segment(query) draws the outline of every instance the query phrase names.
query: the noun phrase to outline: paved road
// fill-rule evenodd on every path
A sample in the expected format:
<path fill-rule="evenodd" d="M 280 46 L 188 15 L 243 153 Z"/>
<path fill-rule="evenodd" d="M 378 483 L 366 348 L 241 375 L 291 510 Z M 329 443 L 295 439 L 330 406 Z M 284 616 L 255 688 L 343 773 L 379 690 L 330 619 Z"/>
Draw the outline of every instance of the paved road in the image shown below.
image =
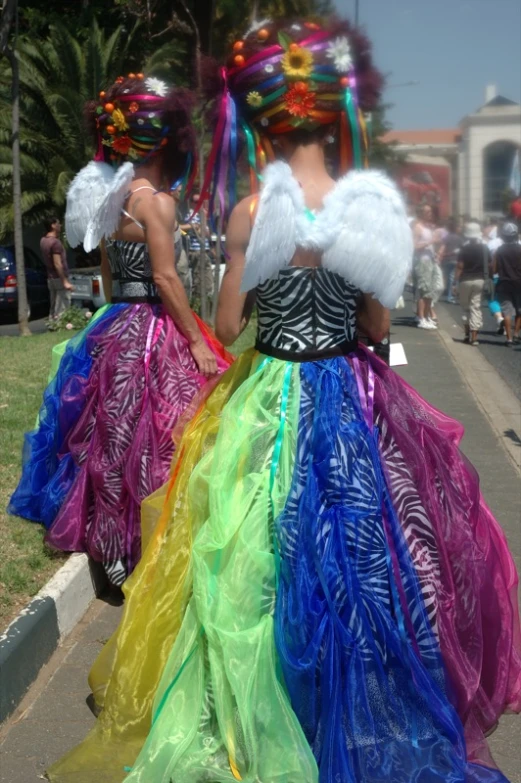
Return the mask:
<path fill-rule="evenodd" d="M 4 313 L 0 313 L 0 337 L 4 336 L 13 337 L 19 336 L 19 331 L 18 324 L 15 318 Z M 30 321 L 30 329 L 35 334 L 45 333 L 47 331 L 46 322 L 47 318 L 39 318 Z"/>
<path fill-rule="evenodd" d="M 510 348 L 505 345 L 505 337 L 496 334 L 496 321 L 490 314 L 487 308 L 483 308 L 484 326 L 479 336 L 479 349 L 486 359 L 497 371 L 507 383 L 521 401 L 521 344 Z M 458 327 L 454 329 L 456 339 L 463 339 L 456 336 L 461 322 L 461 308 L 457 305 L 444 304 L 437 305 L 444 309 Z"/>

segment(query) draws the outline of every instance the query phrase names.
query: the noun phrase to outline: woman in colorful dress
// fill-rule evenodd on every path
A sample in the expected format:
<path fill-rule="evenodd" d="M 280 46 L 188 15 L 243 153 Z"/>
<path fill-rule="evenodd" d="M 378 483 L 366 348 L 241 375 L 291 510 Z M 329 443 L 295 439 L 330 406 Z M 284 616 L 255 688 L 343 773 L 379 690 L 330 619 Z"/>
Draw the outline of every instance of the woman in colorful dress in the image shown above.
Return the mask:
<path fill-rule="evenodd" d="M 63 551 L 88 553 L 94 560 L 102 562 L 112 583 L 121 584 L 139 560 L 141 547 L 139 503 L 167 479 L 173 451 L 171 432 L 178 419 L 206 380 L 227 368 L 231 360 L 209 329 L 191 312 L 183 287 L 176 273 L 174 251 L 175 207 L 169 193 L 172 182 L 193 169 L 195 142 L 190 120 L 191 93 L 170 88 L 160 80 L 132 74 L 118 80 L 86 107 L 86 116 L 98 148 L 97 157 L 76 176 L 67 195 L 66 232 L 72 247 L 82 243 L 88 252 L 102 243 L 102 270 L 107 298 L 113 302 L 90 326 L 69 341 L 57 372 L 45 392 L 37 429 L 25 436 L 22 478 L 9 504 L 9 512 L 43 524 L 49 529 L 46 539 L 51 546 Z"/>
<path fill-rule="evenodd" d="M 227 85 L 214 150 L 217 189 L 224 170 L 234 176 L 234 140 L 239 122 L 248 142 L 253 177 L 275 148 L 280 159 L 264 168 L 262 193 L 240 202 L 230 217 L 227 240 L 228 261 L 220 296 L 217 332 L 229 344 L 243 328 L 255 292 L 258 318 L 256 347 L 244 353 L 199 404 L 195 416 L 175 435 L 178 445 L 169 483 L 142 504 L 148 543 L 141 562 L 124 587 L 127 599 L 121 624 L 93 667 L 90 682 L 101 715 L 89 737 L 48 771 L 52 783 L 95 781 L 137 783 L 322 783 L 505 782 L 489 755 L 484 737 L 505 709 L 519 709 L 521 669 L 515 597 L 517 578 L 503 533 L 480 497 L 477 476 L 457 448 L 463 428 L 435 409 L 356 340 L 359 328 L 378 341 L 389 327 L 389 315 L 410 270 L 413 247 L 403 202 L 394 185 L 382 173 L 356 170 L 333 182 L 326 167 L 325 148 L 339 142 L 341 169 L 362 164 L 364 156 L 364 111 L 374 107 L 380 79 L 372 68 L 368 41 L 344 22 L 296 22 L 280 25 L 265 21 L 236 43 L 225 73 Z"/>

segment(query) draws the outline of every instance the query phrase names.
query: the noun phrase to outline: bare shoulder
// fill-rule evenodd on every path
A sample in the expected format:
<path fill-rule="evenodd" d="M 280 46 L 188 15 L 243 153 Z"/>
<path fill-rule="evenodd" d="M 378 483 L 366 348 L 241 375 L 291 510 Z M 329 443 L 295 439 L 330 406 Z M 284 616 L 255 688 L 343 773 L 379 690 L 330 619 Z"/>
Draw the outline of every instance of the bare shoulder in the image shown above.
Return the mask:
<path fill-rule="evenodd" d="M 157 223 L 163 223 L 169 226 L 171 224 L 175 225 L 176 219 L 176 212 L 174 200 L 166 193 L 147 191 L 138 191 L 132 199 L 132 210 L 134 215 L 138 220 L 146 225 L 152 222 Z"/>

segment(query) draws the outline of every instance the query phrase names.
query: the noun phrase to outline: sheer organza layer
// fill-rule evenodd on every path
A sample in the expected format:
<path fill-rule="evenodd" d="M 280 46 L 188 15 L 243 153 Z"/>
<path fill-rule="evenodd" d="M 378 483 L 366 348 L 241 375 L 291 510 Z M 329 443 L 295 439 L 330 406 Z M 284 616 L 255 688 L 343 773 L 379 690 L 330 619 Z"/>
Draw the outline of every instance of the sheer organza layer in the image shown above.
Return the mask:
<path fill-rule="evenodd" d="M 127 599 L 122 623 L 91 671 L 91 686 L 103 713 L 86 741 L 49 771 L 54 783 L 84 783 L 102 778 L 109 783 L 188 783 L 242 780 L 252 783 L 357 783 L 387 779 L 411 781 L 505 781 L 500 772 L 477 762 L 489 762 L 482 733 L 506 707 L 516 707 L 519 666 L 515 635 L 519 630 L 511 601 L 517 580 L 503 535 L 481 502 L 475 476 L 456 448 L 460 430 L 420 398 L 380 362 L 362 352 L 351 362 L 341 359 L 299 366 L 260 357 L 249 351 L 222 378 L 182 432 L 170 482 L 143 504 L 143 533 L 148 543 L 142 561 L 125 587 Z M 443 471 L 459 469 L 463 495 L 451 511 L 452 494 Z M 452 526 L 465 527 L 464 544 L 475 552 L 458 565 L 457 553 L 447 554 L 462 534 Z M 478 626 L 467 646 L 469 618 L 459 617 L 466 605 Z M 451 596 L 446 602 L 431 598 L 434 578 L 438 597 Z M 462 720 L 471 753 L 467 763 Z M 498 645 L 493 657 L 488 633 Z M 487 596 L 491 579 L 497 595 Z"/>
<path fill-rule="evenodd" d="M 59 550 L 86 552 L 96 560 L 104 562 L 124 560 L 130 571 L 140 557 L 140 503 L 167 479 L 173 451 L 171 433 L 178 419 L 206 380 L 198 371 L 186 341 L 160 305 L 118 304 L 112 306 L 90 327 L 69 342 L 54 378 L 45 392 L 37 429 L 26 436 L 22 480 L 11 501 L 10 511 L 50 526 L 47 542 Z M 217 355 L 220 372 L 229 365 L 230 358 L 202 323 L 204 337 Z"/>
<path fill-rule="evenodd" d="M 431 626 L 438 639 L 448 676 L 451 698 L 464 724 L 467 750 L 470 760 L 492 763 L 484 735 L 494 728 L 503 712 L 521 710 L 521 637 L 517 594 L 518 576 L 504 533 L 480 494 L 479 476 L 458 447 L 463 434 L 463 426 L 430 405 L 412 388 L 384 364 L 367 352 L 358 363 L 358 374 L 365 389 L 374 384 L 374 423 L 379 433 L 379 449 L 392 504 L 405 537 L 421 587 L 423 599 Z"/>
<path fill-rule="evenodd" d="M 89 349 L 88 337 L 92 334 L 94 340 L 99 339 L 120 315 L 125 305 L 116 305 L 104 310 L 103 315 L 69 340 L 61 343 L 53 349 L 49 384 L 45 390 L 35 429 L 25 434 L 22 458 L 22 474 L 18 485 L 10 500 L 8 512 L 32 521 L 43 523 L 46 528 L 50 527 L 77 473 L 77 467 L 66 445 L 67 436 L 77 423 L 85 406 L 89 375 L 95 358 Z"/>

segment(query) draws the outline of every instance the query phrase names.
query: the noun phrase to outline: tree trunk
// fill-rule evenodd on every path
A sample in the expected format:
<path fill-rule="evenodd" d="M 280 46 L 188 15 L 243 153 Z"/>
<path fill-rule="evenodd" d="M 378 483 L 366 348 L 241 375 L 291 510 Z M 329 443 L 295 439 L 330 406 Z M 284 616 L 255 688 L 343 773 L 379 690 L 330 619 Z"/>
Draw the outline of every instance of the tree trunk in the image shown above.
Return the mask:
<path fill-rule="evenodd" d="M 24 245 L 22 219 L 21 196 L 20 129 L 20 94 L 19 65 L 15 47 L 11 48 L 8 43 L 9 31 L 14 20 L 16 28 L 18 4 L 16 0 L 7 0 L 3 5 L 2 22 L 0 34 L 0 51 L 6 56 L 10 63 L 12 72 L 12 164 L 13 190 L 14 238 L 18 302 L 18 321 L 20 333 L 23 337 L 31 335 L 28 323 L 28 306 L 24 259 Z"/>

